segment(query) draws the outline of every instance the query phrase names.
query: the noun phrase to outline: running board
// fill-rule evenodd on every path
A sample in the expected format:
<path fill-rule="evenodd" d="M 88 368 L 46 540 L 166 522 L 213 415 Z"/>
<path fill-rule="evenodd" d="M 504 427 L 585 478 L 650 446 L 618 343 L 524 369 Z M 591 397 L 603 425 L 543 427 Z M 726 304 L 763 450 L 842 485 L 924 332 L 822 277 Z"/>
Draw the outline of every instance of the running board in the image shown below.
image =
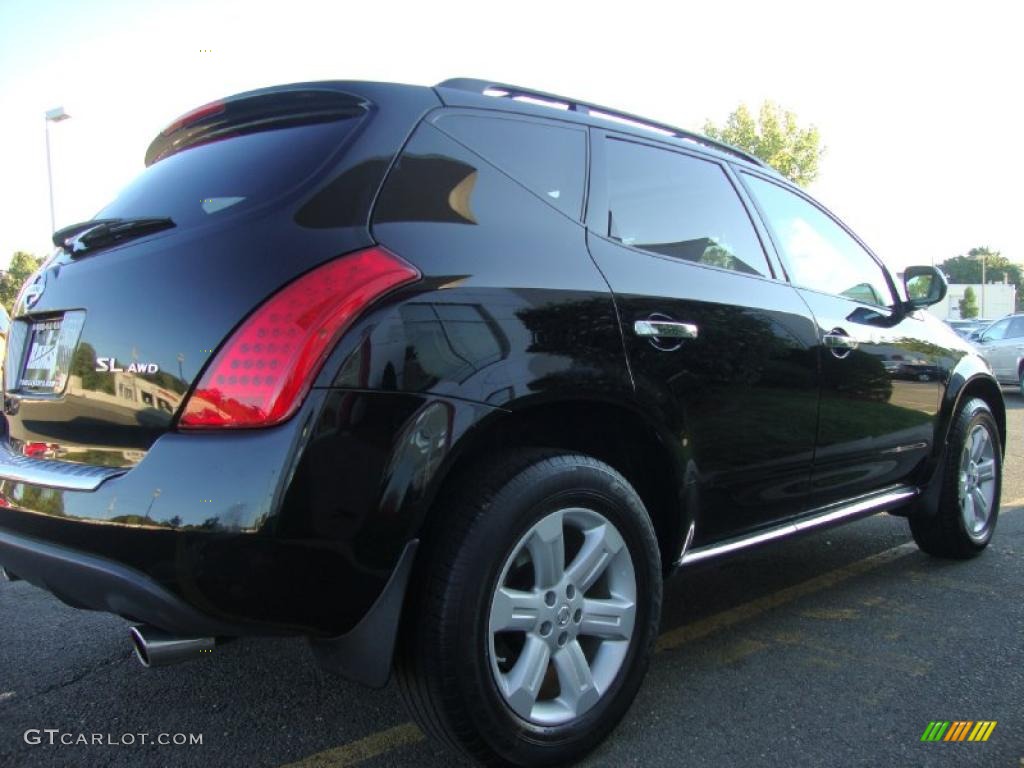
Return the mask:
<path fill-rule="evenodd" d="M 846 522 L 891 508 L 916 496 L 920 492 L 915 488 L 903 486 L 883 493 L 832 506 L 776 527 L 747 536 L 686 551 L 676 565 L 682 567 L 730 554 L 759 545 Z"/>

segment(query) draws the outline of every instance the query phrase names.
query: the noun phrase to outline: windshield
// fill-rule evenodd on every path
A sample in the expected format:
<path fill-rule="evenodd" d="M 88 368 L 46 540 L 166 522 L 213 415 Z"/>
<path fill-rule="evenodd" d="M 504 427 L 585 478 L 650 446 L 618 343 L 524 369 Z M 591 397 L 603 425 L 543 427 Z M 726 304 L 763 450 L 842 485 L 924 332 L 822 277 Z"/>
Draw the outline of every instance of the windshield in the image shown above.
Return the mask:
<path fill-rule="evenodd" d="M 171 217 L 180 228 L 205 222 L 219 215 L 264 203 L 289 190 L 315 172 L 329 157 L 358 122 L 358 116 L 336 120 L 236 135 L 190 147 L 150 165 L 110 203 L 97 214 L 96 218 Z"/>

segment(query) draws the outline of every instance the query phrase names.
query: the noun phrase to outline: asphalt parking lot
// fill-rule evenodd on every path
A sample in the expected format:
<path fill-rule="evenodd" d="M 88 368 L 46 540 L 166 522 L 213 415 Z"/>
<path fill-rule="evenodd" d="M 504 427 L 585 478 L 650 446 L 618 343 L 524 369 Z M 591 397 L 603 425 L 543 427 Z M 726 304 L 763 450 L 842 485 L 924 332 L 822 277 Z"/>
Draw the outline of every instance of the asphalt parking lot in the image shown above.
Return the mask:
<path fill-rule="evenodd" d="M 686 574 L 668 584 L 662 632 L 647 682 L 624 722 L 585 766 L 1024 766 L 1024 399 L 1007 391 L 1010 440 L 1003 492 L 1003 514 L 993 543 L 983 556 L 965 563 L 936 562 L 915 550 L 902 519 L 882 515 Z M 425 739 L 404 714 L 395 688 L 373 691 L 321 674 L 301 640 L 243 640 L 218 648 L 209 661 L 145 671 L 132 658 L 123 620 L 71 609 L 31 585 L 1 583 L 0 588 L 0 766 L 86 765 L 194 766 L 442 766 L 462 763 Z M 49 744 L 44 729 L 122 739 L 124 734 L 202 734 L 202 745 L 117 745 Z M 921 742 L 922 732 L 933 721 L 998 721 L 985 743 Z M 28 730 L 38 728 L 40 744 L 25 743 Z"/>

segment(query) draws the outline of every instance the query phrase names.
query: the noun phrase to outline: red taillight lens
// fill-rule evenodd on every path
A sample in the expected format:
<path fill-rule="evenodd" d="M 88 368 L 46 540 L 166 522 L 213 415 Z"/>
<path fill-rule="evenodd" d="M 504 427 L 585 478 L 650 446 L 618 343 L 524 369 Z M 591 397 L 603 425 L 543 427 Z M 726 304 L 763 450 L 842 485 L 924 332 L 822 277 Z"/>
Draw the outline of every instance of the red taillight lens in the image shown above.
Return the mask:
<path fill-rule="evenodd" d="M 178 425 L 187 428 L 225 428 L 270 426 L 284 421 L 296 411 L 332 347 L 360 312 L 384 293 L 420 277 L 416 269 L 381 247 L 374 247 L 341 257 L 309 272 L 268 299 L 233 334 L 208 367 L 186 405 Z"/>

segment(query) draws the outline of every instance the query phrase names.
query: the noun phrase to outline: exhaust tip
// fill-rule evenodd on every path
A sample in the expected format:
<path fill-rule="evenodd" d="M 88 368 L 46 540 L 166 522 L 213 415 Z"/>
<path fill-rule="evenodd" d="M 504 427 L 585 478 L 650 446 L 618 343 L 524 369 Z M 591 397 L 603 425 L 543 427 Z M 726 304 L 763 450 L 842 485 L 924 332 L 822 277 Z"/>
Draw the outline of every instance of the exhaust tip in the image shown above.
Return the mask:
<path fill-rule="evenodd" d="M 150 663 L 146 641 L 139 627 L 133 625 L 130 629 L 130 636 L 134 651 L 137 658 L 143 667 L 150 668 Z"/>
<path fill-rule="evenodd" d="M 130 626 L 130 636 L 136 656 L 141 664 L 147 668 L 166 666 L 191 660 L 211 653 L 217 642 L 214 637 L 181 637 L 172 635 L 154 627 L 143 625 Z"/>

